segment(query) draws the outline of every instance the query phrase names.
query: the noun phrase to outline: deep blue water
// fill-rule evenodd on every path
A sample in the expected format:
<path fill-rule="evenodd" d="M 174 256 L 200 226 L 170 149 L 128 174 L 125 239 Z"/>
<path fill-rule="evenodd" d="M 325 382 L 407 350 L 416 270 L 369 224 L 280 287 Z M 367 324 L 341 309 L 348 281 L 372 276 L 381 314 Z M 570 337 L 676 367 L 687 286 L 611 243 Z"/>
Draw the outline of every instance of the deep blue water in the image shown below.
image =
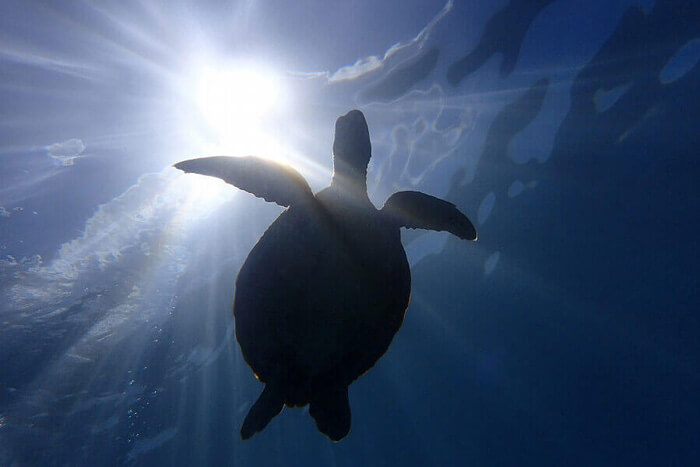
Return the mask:
<path fill-rule="evenodd" d="M 571 465 L 590 466 L 691 465 L 700 455 L 698 267 L 700 118 L 700 4 L 695 0 L 587 0 L 283 2 L 65 2 L 3 1 L 0 9 L 0 466 L 368 465 Z M 319 434 L 306 409 L 286 409 L 261 433 L 243 443 L 238 434 L 244 415 L 261 390 L 235 342 L 231 309 L 236 274 L 249 251 L 282 209 L 209 178 L 180 174 L 170 164 L 197 155 L 253 153 L 295 165 L 316 191 L 329 183 L 334 119 L 355 107 L 366 113 L 373 145 L 368 182 L 370 197 L 378 207 L 396 190 L 420 190 L 452 201 L 474 221 L 480 236 L 475 244 L 441 233 L 407 230 L 403 238 L 412 268 L 413 293 L 403 326 L 379 363 L 349 388 L 354 423 L 348 437 L 336 444 Z"/>

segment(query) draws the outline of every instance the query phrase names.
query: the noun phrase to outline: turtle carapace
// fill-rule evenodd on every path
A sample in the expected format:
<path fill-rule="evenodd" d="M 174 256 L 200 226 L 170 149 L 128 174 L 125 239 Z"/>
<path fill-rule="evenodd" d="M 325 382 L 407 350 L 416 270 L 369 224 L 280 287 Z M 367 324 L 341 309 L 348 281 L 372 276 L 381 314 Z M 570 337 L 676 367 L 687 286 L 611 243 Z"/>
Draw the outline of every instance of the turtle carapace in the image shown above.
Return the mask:
<path fill-rule="evenodd" d="M 366 176 L 371 150 L 368 127 L 362 111 L 354 110 L 336 120 L 333 148 L 334 171 L 330 186 L 314 195 L 303 177 L 290 167 L 257 157 L 211 157 L 187 160 L 174 165 L 185 172 L 214 176 L 266 200 L 287 207 L 267 230 L 249 254 L 237 278 L 233 310 L 236 336 L 245 359 L 259 380 L 265 384 L 263 391 L 246 416 L 240 433 L 245 440 L 264 428 L 285 406 L 298 407 L 308 405 L 319 430 L 337 442 L 349 433 L 351 417 L 347 386 L 372 367 L 385 352 L 402 323 L 409 301 L 411 282 L 409 266 L 400 238 L 400 227 L 448 231 L 462 239 L 476 240 L 476 231 L 470 220 L 451 203 L 416 191 L 394 193 L 378 211 L 369 200 L 366 187 Z"/>

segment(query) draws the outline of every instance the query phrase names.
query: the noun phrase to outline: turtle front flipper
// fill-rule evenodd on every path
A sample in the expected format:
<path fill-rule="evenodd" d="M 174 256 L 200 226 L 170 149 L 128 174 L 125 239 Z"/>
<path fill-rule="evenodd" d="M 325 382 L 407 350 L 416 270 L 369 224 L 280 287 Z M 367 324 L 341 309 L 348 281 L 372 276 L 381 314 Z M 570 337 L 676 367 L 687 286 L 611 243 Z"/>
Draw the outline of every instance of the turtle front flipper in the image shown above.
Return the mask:
<path fill-rule="evenodd" d="M 266 159 L 252 156 L 240 157 L 214 156 L 187 160 L 179 162 L 173 166 L 185 172 L 218 177 L 226 182 L 265 200 L 286 207 L 307 200 L 313 199 L 313 194 L 308 184 L 301 174 L 292 167 Z"/>
<path fill-rule="evenodd" d="M 273 418 L 280 413 L 284 404 L 284 400 L 282 392 L 274 385 L 267 383 L 262 393 L 247 414 L 240 432 L 241 437 L 244 441 L 256 433 L 262 431 Z"/>
<path fill-rule="evenodd" d="M 462 239 L 477 240 L 477 232 L 469 218 L 457 209 L 455 205 L 444 200 L 416 191 L 401 191 L 393 194 L 386 202 L 381 211 L 393 222 L 400 227 L 441 231 L 447 231 Z"/>
<path fill-rule="evenodd" d="M 321 390 L 315 390 L 309 408 L 309 413 L 315 420 L 319 431 L 325 434 L 333 441 L 339 441 L 347 435 L 350 429 L 351 421 L 351 414 L 348 397 L 348 386 L 341 386 L 325 387 Z"/>

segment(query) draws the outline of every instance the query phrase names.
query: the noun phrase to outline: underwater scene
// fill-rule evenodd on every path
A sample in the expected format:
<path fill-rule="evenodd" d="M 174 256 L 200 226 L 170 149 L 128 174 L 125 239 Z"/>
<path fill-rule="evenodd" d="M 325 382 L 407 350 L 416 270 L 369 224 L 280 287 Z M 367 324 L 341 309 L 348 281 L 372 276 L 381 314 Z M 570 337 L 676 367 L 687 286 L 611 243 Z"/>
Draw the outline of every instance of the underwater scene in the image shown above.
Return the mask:
<path fill-rule="evenodd" d="M 700 322 L 698 234 L 700 230 L 700 3 L 696 0 L 374 0 L 293 2 L 280 0 L 115 2 L 7 0 L 0 3 L 0 466 L 690 466 L 700 458 Z"/>

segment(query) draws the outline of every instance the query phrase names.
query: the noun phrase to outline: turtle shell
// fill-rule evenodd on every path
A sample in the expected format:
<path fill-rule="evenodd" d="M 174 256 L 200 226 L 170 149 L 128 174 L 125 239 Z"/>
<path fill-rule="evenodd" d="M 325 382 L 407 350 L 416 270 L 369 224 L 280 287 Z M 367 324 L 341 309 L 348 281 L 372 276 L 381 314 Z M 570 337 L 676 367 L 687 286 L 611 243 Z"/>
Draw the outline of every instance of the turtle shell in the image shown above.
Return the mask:
<path fill-rule="evenodd" d="M 234 308 L 236 335 L 245 359 L 260 380 L 267 383 L 272 381 L 282 389 L 286 405 L 299 406 L 309 403 L 312 387 L 327 381 L 348 385 L 373 366 L 384 353 L 401 325 L 410 297 L 410 271 L 397 226 L 390 223 L 366 198 L 347 198 L 331 187 L 316 195 L 315 202 L 290 207 L 269 227 L 248 256 L 237 278 Z"/>

